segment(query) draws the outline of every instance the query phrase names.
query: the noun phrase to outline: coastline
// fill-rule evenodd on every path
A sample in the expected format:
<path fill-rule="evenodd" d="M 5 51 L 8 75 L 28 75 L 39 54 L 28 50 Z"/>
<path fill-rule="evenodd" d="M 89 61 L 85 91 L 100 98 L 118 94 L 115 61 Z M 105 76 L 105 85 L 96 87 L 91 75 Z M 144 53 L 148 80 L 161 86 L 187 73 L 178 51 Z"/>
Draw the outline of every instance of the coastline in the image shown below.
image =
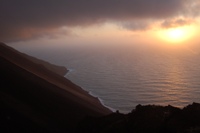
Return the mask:
<path fill-rule="evenodd" d="M 91 92 L 92 91 L 87 91 L 87 89 L 85 89 L 79 85 L 78 86 L 84 91 L 85 91 L 91 96 L 97 99 L 98 99 L 98 100 L 101 104 L 103 106 L 113 112 L 116 112 L 117 110 L 104 104 L 103 100 L 96 95 Z M 65 78 L 73 83 L 73 81 L 72 81 L 67 77 L 70 73 L 74 71 L 74 69 L 66 68 L 68 71 L 67 72 L 64 76 Z"/>
<path fill-rule="evenodd" d="M 99 117 L 110 114 L 113 112 L 102 105 L 100 101 L 96 98 L 92 96 L 87 92 L 80 87 L 64 77 L 45 68 L 43 65 L 37 64 L 24 57 L 21 53 L 5 45 L 0 43 L 0 59 L 1 63 L 0 67 L 1 73 L 0 101 L 2 118 L 0 121 L 1 122 L 7 121 L 11 123 L 4 126 L 13 131 L 17 130 L 19 127 L 23 129 L 22 125 L 27 125 L 25 129 L 29 129 L 48 130 L 56 132 L 67 131 L 73 130 L 81 120 L 88 116 L 95 117 Z M 7 118 L 12 118 L 11 121 Z M 4 129 L 7 131 L 7 128 Z"/>
<path fill-rule="evenodd" d="M 113 113 L 117 111 L 117 110 L 104 104 L 103 100 L 96 95 L 94 94 L 90 91 L 88 93 L 92 96 L 98 99 L 102 105 L 112 111 Z"/>
<path fill-rule="evenodd" d="M 106 108 L 101 99 L 97 97 L 91 92 L 86 90 L 75 84 L 67 78 L 48 70 L 43 66 L 39 64 L 36 64 L 26 59 L 18 53 L 12 51 L 12 49 L 8 49 L 5 47 L 1 47 L 0 52 L 0 60 L 1 64 L 0 67 L 1 73 L 0 77 L 1 81 L 0 94 L 0 104 L 1 108 L 0 112 L 1 116 L 0 123 L 0 132 L 48 132 L 46 133 L 54 132 L 62 133 L 64 132 L 75 133 L 73 132 L 82 133 L 86 132 L 93 133 L 111 133 L 109 132 L 118 133 L 128 133 L 132 132 L 137 133 L 178 133 L 182 132 L 187 133 L 200 133 L 200 103 L 194 103 L 187 106 L 182 109 L 168 105 L 169 106 L 147 105 L 137 105 L 135 109 L 131 112 L 127 114 L 120 113 L 119 111 L 113 112 L 108 107 Z"/>

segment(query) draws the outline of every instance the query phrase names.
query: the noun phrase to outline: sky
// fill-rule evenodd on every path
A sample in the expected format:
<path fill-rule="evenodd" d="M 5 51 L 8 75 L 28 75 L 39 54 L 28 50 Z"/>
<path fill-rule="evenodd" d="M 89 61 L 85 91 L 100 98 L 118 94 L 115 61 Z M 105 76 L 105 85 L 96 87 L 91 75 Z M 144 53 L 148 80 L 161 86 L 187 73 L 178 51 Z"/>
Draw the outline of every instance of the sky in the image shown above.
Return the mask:
<path fill-rule="evenodd" d="M 101 0 L 0 0 L 0 41 L 5 43 L 18 44 L 22 43 L 31 44 L 37 43 L 44 44 L 56 44 L 60 43 L 65 44 L 82 44 L 86 43 L 97 44 L 124 44 L 147 43 L 169 45 L 192 43 L 199 44 L 198 37 L 200 29 L 200 10 L 199 12 L 200 4 L 200 0 L 109 0 L 105 1 Z"/>

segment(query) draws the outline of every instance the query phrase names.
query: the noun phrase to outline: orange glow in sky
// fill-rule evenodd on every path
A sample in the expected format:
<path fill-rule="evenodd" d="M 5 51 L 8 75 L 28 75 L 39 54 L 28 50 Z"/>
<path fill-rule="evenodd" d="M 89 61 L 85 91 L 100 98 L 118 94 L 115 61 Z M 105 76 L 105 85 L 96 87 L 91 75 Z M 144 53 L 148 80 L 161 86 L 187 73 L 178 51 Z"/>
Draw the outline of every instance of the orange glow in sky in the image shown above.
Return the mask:
<path fill-rule="evenodd" d="M 200 30 L 199 23 L 197 24 L 192 24 L 174 27 L 172 28 L 161 28 L 159 22 L 157 23 L 152 23 L 150 27 L 146 29 L 142 30 L 132 30 L 124 28 L 119 25 L 115 23 L 108 23 L 97 25 L 90 26 L 86 27 L 75 27 L 70 29 L 70 36 L 68 33 L 69 28 L 63 27 L 60 28 L 56 34 L 58 35 L 55 37 L 49 38 L 48 36 L 43 38 L 37 39 L 29 43 L 38 44 L 42 43 L 41 42 L 45 44 L 55 44 L 80 45 L 84 44 L 99 45 L 134 45 L 142 45 L 140 44 L 155 45 L 153 44 L 164 46 L 175 46 L 185 44 L 197 43 L 199 42 L 198 35 Z M 61 34 L 57 34 L 58 33 L 63 33 Z M 23 42 L 26 43 L 28 42 Z"/>
<path fill-rule="evenodd" d="M 197 27 L 196 27 L 193 25 L 188 25 L 190 26 L 175 27 L 177 28 L 162 29 L 157 32 L 158 39 L 159 37 L 162 41 L 172 44 L 179 44 L 184 43 L 193 38 L 197 33 L 196 34 Z"/>

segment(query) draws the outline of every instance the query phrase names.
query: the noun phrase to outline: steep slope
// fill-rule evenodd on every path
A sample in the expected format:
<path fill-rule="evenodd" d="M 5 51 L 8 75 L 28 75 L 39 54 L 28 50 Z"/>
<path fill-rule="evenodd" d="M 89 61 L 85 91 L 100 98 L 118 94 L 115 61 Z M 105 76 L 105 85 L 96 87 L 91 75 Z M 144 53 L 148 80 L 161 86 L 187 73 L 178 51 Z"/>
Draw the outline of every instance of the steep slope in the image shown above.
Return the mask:
<path fill-rule="evenodd" d="M 62 76 L 65 76 L 68 71 L 64 66 L 58 66 L 54 64 L 52 64 L 48 62 L 44 61 L 40 59 L 38 59 L 34 57 L 21 53 L 21 54 L 29 60 L 30 60 L 35 63 L 38 64 L 42 65 L 49 70 Z"/>
<path fill-rule="evenodd" d="M 0 101 L 1 109 L 0 122 L 4 124 L 2 124 L 0 130 L 4 130 L 13 131 L 17 130 L 22 131 L 26 131 L 30 129 L 30 131 L 39 130 L 58 132 L 69 131 L 73 130 L 76 126 L 78 122 L 87 116 L 94 116 L 96 117 L 105 115 L 111 113 L 111 111 L 101 105 L 97 98 L 90 96 L 87 92 L 83 90 L 79 87 L 63 77 L 47 69 L 42 65 L 34 63 L 25 57 L 19 52 L 1 43 L 0 46 L 0 60 L 1 64 L 0 69 L 1 72 L 0 77 L 1 81 L 0 88 Z"/>

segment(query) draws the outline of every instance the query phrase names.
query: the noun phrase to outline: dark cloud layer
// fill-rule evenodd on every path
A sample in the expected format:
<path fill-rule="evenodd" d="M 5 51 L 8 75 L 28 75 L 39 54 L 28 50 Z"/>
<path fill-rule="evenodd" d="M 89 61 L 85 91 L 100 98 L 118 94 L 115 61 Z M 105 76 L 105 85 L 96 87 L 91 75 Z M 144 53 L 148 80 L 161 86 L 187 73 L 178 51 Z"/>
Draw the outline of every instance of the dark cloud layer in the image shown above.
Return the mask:
<path fill-rule="evenodd" d="M 41 35 L 49 32 L 59 27 L 64 26 L 69 26 L 67 27 L 76 26 L 86 26 L 92 24 L 104 22 L 107 20 L 118 21 L 124 21 L 142 19 L 157 19 L 168 18 L 173 17 L 180 14 L 184 10 L 188 0 L 106 0 L 108 1 L 100 0 L 0 0 L 0 41 L 10 41 L 20 39 L 27 39 Z"/>

